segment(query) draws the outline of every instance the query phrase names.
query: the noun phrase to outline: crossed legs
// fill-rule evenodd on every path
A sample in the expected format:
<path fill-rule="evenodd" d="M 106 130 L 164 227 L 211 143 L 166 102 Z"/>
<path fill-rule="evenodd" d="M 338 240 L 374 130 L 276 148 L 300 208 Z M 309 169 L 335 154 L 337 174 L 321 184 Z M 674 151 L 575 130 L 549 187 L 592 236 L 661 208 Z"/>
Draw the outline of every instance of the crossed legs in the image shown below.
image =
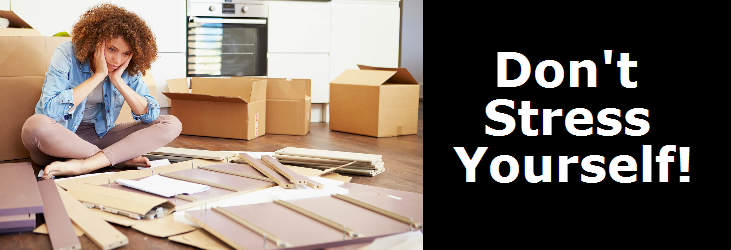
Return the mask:
<path fill-rule="evenodd" d="M 41 114 L 36 114 L 28 119 L 23 127 L 21 137 L 25 146 L 29 151 L 33 162 L 45 167 L 44 178 L 63 175 L 76 175 L 90 172 L 111 165 L 149 166 L 149 160 L 141 155 L 150 152 L 163 146 L 175 139 L 180 133 L 182 125 L 178 119 L 170 115 L 162 115 L 156 120 L 148 124 L 140 122 L 132 122 L 124 123 L 114 127 L 100 139 L 96 133 L 92 123 L 82 123 L 75 133 L 62 126 L 49 117 Z"/>

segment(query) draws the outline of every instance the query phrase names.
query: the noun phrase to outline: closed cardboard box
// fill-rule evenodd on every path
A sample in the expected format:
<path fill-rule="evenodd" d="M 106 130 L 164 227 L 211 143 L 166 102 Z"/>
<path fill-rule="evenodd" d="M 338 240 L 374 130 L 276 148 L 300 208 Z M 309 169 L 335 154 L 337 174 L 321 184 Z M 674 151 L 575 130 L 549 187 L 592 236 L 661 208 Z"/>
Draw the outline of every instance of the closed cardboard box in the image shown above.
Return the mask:
<path fill-rule="evenodd" d="M 8 160 L 28 158 L 31 156 L 23 145 L 20 136 L 23 125 L 28 118 L 33 115 L 35 106 L 39 100 L 46 72 L 53 52 L 60 43 L 71 40 L 71 37 L 44 37 L 37 31 L 24 24 L 26 28 L 0 28 L 0 116 L 3 120 L 0 124 L 0 160 Z M 0 16 L 11 19 L 11 27 L 22 20 L 9 11 L 0 11 Z"/>
<path fill-rule="evenodd" d="M 358 65 L 360 70 L 348 69 L 330 83 L 330 121 L 329 126 L 331 130 L 378 137 L 388 137 L 413 134 L 417 134 L 418 118 L 419 84 L 405 68 L 381 68 Z"/>
<path fill-rule="evenodd" d="M 239 77 L 227 78 L 203 78 L 193 77 L 191 81 L 191 85 L 189 89 L 185 78 L 168 80 L 169 92 L 163 92 L 171 101 L 171 114 L 177 117 L 181 122 L 183 126 L 181 134 L 250 140 L 266 134 L 266 101 L 267 79 L 260 79 Z"/>
<path fill-rule="evenodd" d="M 270 134 L 301 135 L 305 135 L 309 132 L 310 128 L 311 94 L 311 83 L 310 79 L 293 79 L 289 80 L 283 79 L 273 79 L 271 78 L 267 80 L 267 111 L 266 132 Z"/>

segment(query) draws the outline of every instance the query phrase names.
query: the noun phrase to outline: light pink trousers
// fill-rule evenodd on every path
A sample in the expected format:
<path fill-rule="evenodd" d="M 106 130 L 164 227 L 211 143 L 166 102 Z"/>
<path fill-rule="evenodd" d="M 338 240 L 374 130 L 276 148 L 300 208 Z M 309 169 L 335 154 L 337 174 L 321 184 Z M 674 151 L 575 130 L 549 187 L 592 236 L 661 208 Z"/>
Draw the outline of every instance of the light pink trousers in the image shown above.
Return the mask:
<path fill-rule="evenodd" d="M 179 136 L 183 126 L 178 119 L 171 115 L 161 115 L 153 122 L 146 124 L 140 121 L 123 123 L 114 127 L 101 138 L 97 135 L 93 123 L 81 123 L 75 133 L 58 123 L 48 116 L 40 114 L 35 114 L 26 121 L 22 129 L 21 139 L 23 143 L 30 153 L 32 161 L 41 166 L 45 166 L 55 161 L 70 159 L 83 159 L 88 158 L 102 151 L 113 165 L 123 162 L 153 151 L 169 143 Z"/>

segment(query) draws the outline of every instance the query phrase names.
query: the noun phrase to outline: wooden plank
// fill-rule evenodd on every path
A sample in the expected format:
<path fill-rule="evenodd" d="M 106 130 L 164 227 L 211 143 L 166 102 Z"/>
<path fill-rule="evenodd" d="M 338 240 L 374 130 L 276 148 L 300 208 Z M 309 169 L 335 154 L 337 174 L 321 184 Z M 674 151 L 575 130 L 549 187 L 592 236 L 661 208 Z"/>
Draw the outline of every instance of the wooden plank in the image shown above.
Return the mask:
<path fill-rule="evenodd" d="M 398 221 L 402 222 L 406 224 L 413 225 L 417 229 L 423 229 L 423 224 L 413 221 L 406 217 L 386 210 L 366 203 L 344 195 L 334 194 L 333 197 L 337 198 L 350 203 L 354 204 L 372 211 L 394 219 Z"/>
<path fill-rule="evenodd" d="M 228 174 L 230 175 L 234 175 L 242 177 L 250 178 L 264 181 L 273 182 L 269 178 L 252 175 L 251 175 L 244 173 L 234 171 L 222 169 L 210 167 L 199 167 L 199 169 L 201 169 L 211 171 Z"/>
<path fill-rule="evenodd" d="M 292 188 L 295 186 L 288 182 L 290 181 L 283 177 L 275 171 L 271 169 L 249 155 L 245 153 L 239 155 L 241 159 L 254 168 L 266 176 L 273 181 L 278 185 L 284 188 Z"/>
<path fill-rule="evenodd" d="M 294 161 L 301 162 L 310 162 L 314 164 L 323 165 L 340 165 L 348 163 L 353 161 L 345 160 L 335 160 L 322 158 L 310 157 L 298 156 L 288 155 L 274 154 L 273 157 L 281 161 L 284 160 Z M 359 166 L 371 166 L 371 162 L 355 161 L 354 165 Z"/>
<path fill-rule="evenodd" d="M 81 249 L 81 244 L 74 232 L 74 228 L 64 206 L 54 180 L 44 180 L 37 183 L 41 196 L 44 205 L 43 212 L 52 246 L 53 250 Z"/>
<path fill-rule="evenodd" d="M 289 180 L 292 184 L 307 184 L 308 178 L 305 177 L 294 172 L 288 168 L 284 166 L 275 159 L 270 156 L 266 155 L 262 155 L 261 158 L 262 162 L 270 168 L 274 170 Z"/>
<path fill-rule="evenodd" d="M 240 188 L 232 187 L 227 185 L 210 182 L 192 178 L 187 177 L 168 173 L 166 174 L 159 174 L 162 176 L 176 179 L 195 183 L 206 185 L 217 188 L 229 190 L 235 192 L 241 191 L 241 189 Z"/>
<path fill-rule="evenodd" d="M 281 205 L 292 210 L 308 217 L 319 222 L 331 227 L 336 230 L 342 230 L 348 234 L 351 237 L 355 238 L 364 237 L 364 235 L 354 231 L 353 230 L 333 221 L 301 208 L 285 201 L 279 200 L 275 200 L 274 203 Z"/>
<path fill-rule="evenodd" d="M 266 235 L 267 239 L 270 240 L 280 247 L 291 247 L 293 246 L 289 243 L 280 239 L 274 235 L 255 225 L 239 217 L 227 210 L 223 208 L 217 207 L 213 207 L 212 209 L 217 212 L 223 215 L 260 235 Z"/>
<path fill-rule="evenodd" d="M 34 174 L 33 168 L 30 162 L 21 162 L 19 163 L 12 163 L 0 164 L 0 191 L 0 216 L 6 216 L 24 214 L 35 214 L 43 212 L 43 205 Z"/>
<path fill-rule="evenodd" d="M 88 238 L 92 240 L 96 245 L 103 249 L 113 249 L 122 246 L 127 245 L 129 242 L 127 237 L 112 226 L 94 214 L 87 208 L 65 191 L 59 187 L 57 187 L 60 196 L 63 202 L 65 208 L 71 220 L 83 230 Z"/>
<path fill-rule="evenodd" d="M 216 160 L 222 160 L 227 159 L 233 157 L 237 155 L 236 153 L 204 150 L 192 149 L 180 148 L 166 147 L 162 147 L 150 153 L 156 155 L 164 155 L 182 157 L 197 158 L 201 159 Z"/>
<path fill-rule="evenodd" d="M 374 165 L 378 162 L 383 160 L 381 155 L 359 153 L 338 151 L 324 150 L 304 148 L 286 147 L 288 148 L 281 149 L 274 152 L 282 155 L 287 155 L 308 157 L 330 159 L 334 160 L 357 161 L 369 162 Z"/>

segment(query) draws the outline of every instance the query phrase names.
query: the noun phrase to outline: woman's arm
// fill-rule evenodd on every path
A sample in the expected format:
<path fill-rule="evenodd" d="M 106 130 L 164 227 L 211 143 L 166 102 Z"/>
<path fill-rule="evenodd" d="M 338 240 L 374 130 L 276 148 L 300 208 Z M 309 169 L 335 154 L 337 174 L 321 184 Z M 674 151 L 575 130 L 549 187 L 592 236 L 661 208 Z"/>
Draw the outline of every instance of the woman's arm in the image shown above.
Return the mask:
<path fill-rule="evenodd" d="M 110 80 L 115 87 L 125 99 L 129 105 L 132 111 L 138 116 L 146 114 L 148 109 L 148 103 L 147 99 L 142 96 L 133 89 L 126 84 L 121 77 L 127 67 L 133 56 L 131 54 L 123 65 L 113 72 L 109 73 Z"/>
<path fill-rule="evenodd" d="M 104 52 L 106 47 L 106 42 L 104 42 L 99 46 L 98 46 L 94 54 L 95 73 L 91 77 L 80 84 L 73 89 L 73 101 L 74 107 L 70 110 L 73 110 L 95 89 L 97 85 L 101 83 L 108 74 L 108 70 L 106 64 L 105 56 Z"/>

